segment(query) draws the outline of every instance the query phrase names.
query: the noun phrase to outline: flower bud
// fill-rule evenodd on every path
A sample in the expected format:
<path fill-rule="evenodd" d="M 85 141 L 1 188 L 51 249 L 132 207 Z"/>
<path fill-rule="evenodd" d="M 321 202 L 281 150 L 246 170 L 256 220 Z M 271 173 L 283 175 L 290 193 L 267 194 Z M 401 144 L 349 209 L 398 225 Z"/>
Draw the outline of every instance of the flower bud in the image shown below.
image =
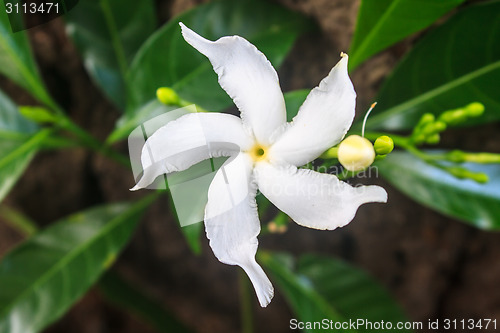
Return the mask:
<path fill-rule="evenodd" d="M 419 123 L 422 125 L 434 122 L 435 120 L 435 116 L 433 114 L 429 113 L 425 113 L 421 118 Z"/>
<path fill-rule="evenodd" d="M 481 183 L 486 183 L 490 180 L 487 174 L 479 172 L 474 172 L 464 168 L 460 167 L 450 167 L 446 169 L 449 173 L 456 177 L 460 179 L 470 179 L 476 182 Z"/>
<path fill-rule="evenodd" d="M 166 105 L 180 105 L 181 100 L 180 99 L 176 92 L 172 89 L 167 87 L 162 87 L 157 89 L 156 94 L 158 100 L 162 103 Z"/>
<path fill-rule="evenodd" d="M 457 150 L 453 150 L 446 154 L 446 160 L 456 163 L 461 163 L 465 161 L 466 159 L 466 153 L 462 152 L 464 151 Z"/>
<path fill-rule="evenodd" d="M 392 139 L 388 136 L 381 136 L 376 139 L 376 140 L 374 144 L 374 148 L 377 155 L 385 155 L 391 152 L 394 148 L 394 143 Z"/>
<path fill-rule="evenodd" d="M 434 133 L 438 133 L 444 131 L 447 127 L 445 122 L 439 120 L 435 122 L 433 126 L 433 131 Z"/>
<path fill-rule="evenodd" d="M 456 109 L 458 110 L 453 110 L 447 111 L 441 114 L 439 118 L 439 120 L 443 122 L 454 126 L 464 122 L 467 118 L 467 112 L 463 109 Z"/>
<path fill-rule="evenodd" d="M 57 116 L 50 111 L 42 107 L 36 106 L 19 106 L 19 112 L 26 118 L 37 123 L 54 123 L 58 121 Z"/>
<path fill-rule="evenodd" d="M 440 140 L 440 136 L 437 132 L 436 134 L 431 135 L 427 137 L 425 141 L 426 143 L 431 145 L 436 144 L 438 144 Z"/>
<path fill-rule="evenodd" d="M 474 102 L 466 106 L 465 109 L 466 112 L 469 117 L 477 117 L 481 116 L 484 112 L 485 108 L 484 105 L 478 102 Z"/>
<path fill-rule="evenodd" d="M 338 157 L 339 161 L 345 169 L 349 170 L 354 172 L 363 170 L 368 167 L 372 164 L 375 158 L 375 151 L 373 146 L 371 142 L 365 138 L 358 135 L 351 135 L 345 139 L 341 142 L 338 148 Z"/>

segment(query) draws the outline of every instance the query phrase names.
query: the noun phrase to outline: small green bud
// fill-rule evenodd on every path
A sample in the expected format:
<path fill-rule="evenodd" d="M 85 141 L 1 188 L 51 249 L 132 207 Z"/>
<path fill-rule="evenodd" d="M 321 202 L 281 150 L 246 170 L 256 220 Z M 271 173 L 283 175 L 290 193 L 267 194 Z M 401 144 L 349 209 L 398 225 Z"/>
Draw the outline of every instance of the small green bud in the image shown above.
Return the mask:
<path fill-rule="evenodd" d="M 388 156 L 386 155 L 377 155 L 375 158 L 375 160 L 382 160 L 386 158 Z"/>
<path fill-rule="evenodd" d="M 465 161 L 466 159 L 466 153 L 462 152 L 464 151 L 456 150 L 454 150 L 446 154 L 446 159 L 449 161 L 456 163 L 461 163 Z"/>
<path fill-rule="evenodd" d="M 447 124 L 442 121 L 438 120 L 433 123 L 429 123 L 425 125 L 425 127 L 421 129 L 421 134 L 425 136 L 425 139 L 422 141 L 425 141 L 430 137 L 445 130 L 446 129 L 446 125 Z"/>
<path fill-rule="evenodd" d="M 19 106 L 19 112 L 26 118 L 37 123 L 53 123 L 57 121 L 57 116 L 48 110 L 42 107 L 36 106 Z"/>
<path fill-rule="evenodd" d="M 479 172 L 473 172 L 467 169 L 460 167 L 449 167 L 445 169 L 451 174 L 456 177 L 460 179 L 470 179 L 479 183 L 486 183 L 490 180 L 487 174 Z"/>
<path fill-rule="evenodd" d="M 472 117 L 478 117 L 482 115 L 483 114 L 485 109 L 484 105 L 478 102 L 474 102 L 466 106 L 465 109 L 467 116 Z"/>
<path fill-rule="evenodd" d="M 435 117 L 434 114 L 429 113 L 425 113 L 421 118 L 419 123 L 422 125 L 425 124 L 431 123 L 435 121 Z"/>
<path fill-rule="evenodd" d="M 467 118 L 467 114 L 465 110 L 463 109 L 455 109 L 457 110 L 453 110 L 447 111 L 440 115 L 439 120 L 450 125 L 454 126 L 464 122 Z"/>
<path fill-rule="evenodd" d="M 431 145 L 436 144 L 438 144 L 440 141 L 440 135 L 437 133 L 434 134 L 429 136 L 428 136 L 425 141 L 426 143 Z"/>
<path fill-rule="evenodd" d="M 499 164 L 500 162 L 500 154 L 490 153 L 464 153 L 464 161 L 485 164 Z"/>
<path fill-rule="evenodd" d="M 447 127 L 446 123 L 442 121 L 439 120 L 435 122 L 433 126 L 434 133 L 438 133 L 444 131 Z"/>
<path fill-rule="evenodd" d="M 166 105 L 180 105 L 181 101 L 180 98 L 174 90 L 170 88 L 166 87 L 162 87 L 157 89 L 156 94 L 158 100 L 162 103 Z"/>
<path fill-rule="evenodd" d="M 483 184 L 488 182 L 489 180 L 489 176 L 487 174 L 483 173 L 474 173 L 472 178 L 471 179 L 479 183 L 481 183 Z"/>
<path fill-rule="evenodd" d="M 384 135 L 379 137 L 375 140 L 374 147 L 375 151 L 377 155 L 386 155 L 390 153 L 394 148 L 394 143 L 391 137 L 387 136 Z"/>

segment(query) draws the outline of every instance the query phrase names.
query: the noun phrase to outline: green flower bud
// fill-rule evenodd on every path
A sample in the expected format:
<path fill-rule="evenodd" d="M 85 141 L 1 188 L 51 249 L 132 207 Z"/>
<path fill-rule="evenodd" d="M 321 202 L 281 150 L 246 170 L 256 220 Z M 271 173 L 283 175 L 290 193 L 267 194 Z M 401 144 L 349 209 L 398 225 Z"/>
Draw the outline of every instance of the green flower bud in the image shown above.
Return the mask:
<path fill-rule="evenodd" d="M 493 163 L 494 164 L 499 164 L 500 162 L 500 154 L 490 153 L 464 153 L 464 161 L 485 164 Z"/>
<path fill-rule="evenodd" d="M 172 89 L 167 87 L 162 87 L 157 89 L 156 94 L 158 100 L 162 103 L 166 105 L 180 105 L 181 101 L 179 97 L 176 92 Z"/>
<path fill-rule="evenodd" d="M 50 111 L 42 107 L 36 106 L 19 106 L 19 112 L 26 118 L 37 123 L 53 123 L 57 121 L 57 116 Z"/>
<path fill-rule="evenodd" d="M 435 121 L 435 117 L 434 114 L 429 113 L 425 113 L 421 118 L 419 122 L 420 125 L 422 125 L 434 122 Z"/>
<path fill-rule="evenodd" d="M 341 142 L 338 148 L 338 157 L 339 161 L 344 167 L 346 169 L 354 172 L 363 170 L 370 166 L 373 162 L 375 158 L 375 151 L 373 146 L 371 142 L 365 138 L 358 135 L 351 135 L 345 139 Z"/>
<path fill-rule="evenodd" d="M 443 122 L 454 126 L 464 122 L 467 118 L 467 114 L 465 110 L 463 109 L 455 109 L 457 110 L 453 110 L 447 111 L 440 115 L 439 120 Z"/>
<path fill-rule="evenodd" d="M 465 161 L 466 159 L 466 153 L 462 152 L 464 151 L 456 150 L 454 150 L 446 154 L 446 159 L 449 161 L 456 163 L 461 163 Z"/>
<path fill-rule="evenodd" d="M 386 155 L 390 153 L 394 148 L 394 143 L 391 137 L 387 136 L 381 136 L 376 139 L 376 140 L 374 144 L 374 148 L 377 155 Z"/>
<path fill-rule="evenodd" d="M 479 183 L 486 183 L 490 180 L 487 174 L 479 172 L 473 172 L 467 169 L 460 167 L 449 167 L 445 169 L 451 174 L 456 177 L 460 179 L 470 179 L 475 181 Z"/>
<path fill-rule="evenodd" d="M 479 183 L 481 183 L 483 184 L 488 182 L 489 180 L 489 176 L 487 174 L 483 173 L 475 173 L 471 179 Z"/>
<path fill-rule="evenodd" d="M 438 120 L 433 125 L 433 129 L 434 133 L 438 133 L 444 131 L 447 127 L 446 123 L 442 121 Z"/>
<path fill-rule="evenodd" d="M 438 144 L 440 140 L 440 135 L 436 133 L 436 134 L 431 135 L 427 137 L 425 141 L 426 143 L 431 145 L 436 144 Z"/>
<path fill-rule="evenodd" d="M 485 108 L 484 105 L 478 102 L 474 102 L 466 106 L 465 109 L 466 112 L 469 117 L 477 117 L 481 116 L 484 112 Z"/>

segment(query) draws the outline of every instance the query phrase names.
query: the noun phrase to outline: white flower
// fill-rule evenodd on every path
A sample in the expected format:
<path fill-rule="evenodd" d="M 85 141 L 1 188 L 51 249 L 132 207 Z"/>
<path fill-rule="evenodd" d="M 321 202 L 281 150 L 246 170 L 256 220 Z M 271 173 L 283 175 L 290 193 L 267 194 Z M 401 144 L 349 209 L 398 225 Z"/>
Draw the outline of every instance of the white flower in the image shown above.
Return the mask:
<path fill-rule="evenodd" d="M 260 231 L 260 224 L 255 197 L 258 189 L 277 207 L 299 224 L 310 228 L 331 230 L 348 224 L 353 218 L 359 206 L 369 202 L 386 202 L 387 195 L 384 189 L 378 186 L 365 186 L 353 187 L 332 175 L 297 168 L 315 159 L 323 152 L 341 141 L 353 121 L 356 95 L 347 72 L 348 55 L 343 55 L 342 59 L 310 94 L 291 123 L 287 123 L 285 105 L 277 74 L 265 56 L 246 40 L 238 36 L 224 37 L 214 42 L 205 39 L 180 23 L 185 40 L 210 60 L 223 88 L 234 101 L 241 113 L 241 119 L 233 115 L 217 113 L 201 113 L 189 114 L 169 123 L 158 130 L 148 139 L 143 149 L 141 160 L 144 170 L 144 174 L 133 190 L 148 186 L 161 174 L 184 170 L 207 158 L 225 156 L 230 157 L 217 172 L 210 186 L 205 211 L 205 228 L 213 252 L 221 262 L 242 267 L 250 278 L 262 307 L 267 306 L 273 297 L 273 286 L 255 259 L 258 243 L 257 237 Z"/>

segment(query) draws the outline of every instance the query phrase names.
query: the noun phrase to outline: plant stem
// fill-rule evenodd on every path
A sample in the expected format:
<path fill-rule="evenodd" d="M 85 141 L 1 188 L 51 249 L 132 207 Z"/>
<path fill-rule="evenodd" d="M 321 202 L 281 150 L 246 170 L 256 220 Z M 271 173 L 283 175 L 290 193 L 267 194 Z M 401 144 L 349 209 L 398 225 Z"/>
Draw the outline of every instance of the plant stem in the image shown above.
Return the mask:
<path fill-rule="evenodd" d="M 115 151 L 92 136 L 87 132 L 77 125 L 70 119 L 64 116 L 59 123 L 60 126 L 74 134 L 80 141 L 84 145 L 89 148 L 113 159 L 122 165 L 126 167 L 130 167 L 129 159 L 125 156 Z"/>
<path fill-rule="evenodd" d="M 37 225 L 27 217 L 21 213 L 5 205 L 0 205 L 0 217 L 7 223 L 21 234 L 24 236 L 28 237 L 36 233 L 38 229 Z"/>
<path fill-rule="evenodd" d="M 241 315 L 242 329 L 242 333 L 253 333 L 253 322 L 252 303 L 252 299 L 251 286 L 248 278 L 244 271 L 241 268 L 239 271 L 239 278 Z"/>

